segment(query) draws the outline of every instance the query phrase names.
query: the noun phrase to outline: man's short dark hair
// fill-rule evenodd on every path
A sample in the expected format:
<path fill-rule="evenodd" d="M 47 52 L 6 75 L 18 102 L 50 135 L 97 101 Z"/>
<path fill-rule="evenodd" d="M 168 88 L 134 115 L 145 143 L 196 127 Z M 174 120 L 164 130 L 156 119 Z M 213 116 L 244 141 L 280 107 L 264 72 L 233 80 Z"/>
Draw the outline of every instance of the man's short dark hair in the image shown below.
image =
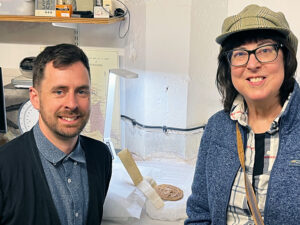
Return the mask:
<path fill-rule="evenodd" d="M 269 30 L 251 30 L 234 34 L 230 36 L 223 42 L 221 50 L 218 57 L 218 64 L 219 62 L 216 78 L 216 83 L 218 90 L 222 97 L 222 101 L 225 111 L 228 112 L 231 110 L 232 105 L 235 98 L 238 94 L 238 92 L 233 85 L 231 77 L 231 69 L 225 53 L 230 50 L 243 44 L 253 41 L 257 41 L 265 39 L 270 39 L 278 43 L 283 44 L 282 51 L 283 51 L 284 69 L 284 80 L 282 85 L 280 89 L 280 104 L 283 105 L 289 94 L 293 89 L 295 81 L 294 77 L 297 65 L 296 53 L 292 45 L 288 39 L 279 33 L 275 31 Z"/>
<path fill-rule="evenodd" d="M 44 77 L 44 71 L 47 63 L 52 62 L 55 68 L 59 68 L 70 65 L 77 62 L 82 62 L 88 71 L 89 77 L 90 75 L 90 71 L 89 62 L 87 57 L 83 51 L 78 47 L 76 45 L 70 44 L 58 44 L 58 45 L 46 47 L 37 57 L 34 62 L 33 73 L 33 87 L 39 87 L 40 84 Z"/>

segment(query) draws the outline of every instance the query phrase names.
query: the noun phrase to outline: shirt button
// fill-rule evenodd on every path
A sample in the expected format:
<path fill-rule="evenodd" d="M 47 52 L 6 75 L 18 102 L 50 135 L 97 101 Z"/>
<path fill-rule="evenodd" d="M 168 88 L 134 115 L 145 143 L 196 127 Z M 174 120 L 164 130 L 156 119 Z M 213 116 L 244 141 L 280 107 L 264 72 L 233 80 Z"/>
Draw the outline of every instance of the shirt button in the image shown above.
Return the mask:
<path fill-rule="evenodd" d="M 69 177 L 67 181 L 68 183 L 72 183 L 70 182 L 72 181 Z"/>
<path fill-rule="evenodd" d="M 77 165 L 77 162 L 74 162 L 74 165 Z"/>
<path fill-rule="evenodd" d="M 76 217 L 80 216 L 79 215 L 76 211 L 75 216 Z"/>

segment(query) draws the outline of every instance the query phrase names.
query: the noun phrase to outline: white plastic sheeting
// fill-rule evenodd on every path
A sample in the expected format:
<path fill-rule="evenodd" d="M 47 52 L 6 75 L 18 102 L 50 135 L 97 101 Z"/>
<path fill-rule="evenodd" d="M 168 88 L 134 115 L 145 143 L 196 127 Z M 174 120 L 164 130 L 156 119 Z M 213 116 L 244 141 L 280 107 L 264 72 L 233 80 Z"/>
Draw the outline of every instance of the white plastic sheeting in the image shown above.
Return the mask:
<path fill-rule="evenodd" d="M 119 160 L 114 161 L 112 179 L 104 207 L 103 221 L 102 225 L 116 225 L 120 224 L 127 225 L 175 225 L 183 224 L 183 222 L 186 217 L 186 201 L 191 192 L 191 187 L 194 171 L 194 167 L 186 163 L 173 160 L 139 161 L 136 162 L 143 176 L 150 176 L 155 180 L 157 184 L 171 184 L 181 188 L 184 192 L 184 198 L 178 201 L 165 201 L 165 206 L 160 209 L 156 209 L 133 184 L 129 176 Z"/>

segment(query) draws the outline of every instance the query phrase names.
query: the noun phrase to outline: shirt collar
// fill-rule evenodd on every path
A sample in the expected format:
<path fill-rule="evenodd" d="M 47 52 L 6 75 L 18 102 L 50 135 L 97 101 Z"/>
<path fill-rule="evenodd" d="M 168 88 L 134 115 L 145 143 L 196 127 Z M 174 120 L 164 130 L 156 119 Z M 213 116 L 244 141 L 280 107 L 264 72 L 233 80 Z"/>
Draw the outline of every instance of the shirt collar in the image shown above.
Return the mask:
<path fill-rule="evenodd" d="M 232 107 L 230 113 L 230 118 L 235 121 L 237 121 L 243 126 L 248 126 L 248 112 L 246 106 L 244 102 L 244 100 L 243 96 L 239 94 L 240 95 L 237 95 L 232 105 Z"/>
<path fill-rule="evenodd" d="M 63 152 L 50 142 L 44 135 L 40 129 L 38 122 L 33 128 L 34 137 L 39 151 L 43 156 L 44 158 L 54 165 L 65 159 L 69 158 L 80 163 L 84 163 L 86 162 L 84 152 L 81 146 L 79 141 L 78 140 L 72 152 L 68 155 Z"/>
<path fill-rule="evenodd" d="M 245 103 L 244 99 L 242 95 L 238 94 L 233 103 L 232 106 L 230 113 L 230 118 L 235 121 L 239 121 L 237 122 L 241 125 L 249 128 L 248 121 L 248 112 L 247 107 Z M 285 111 L 286 109 L 292 93 L 290 93 L 282 108 L 281 112 L 279 114 L 274 120 L 271 125 L 270 130 L 267 132 L 271 134 L 272 134 L 278 131 L 279 129 L 279 121 L 281 116 Z"/>

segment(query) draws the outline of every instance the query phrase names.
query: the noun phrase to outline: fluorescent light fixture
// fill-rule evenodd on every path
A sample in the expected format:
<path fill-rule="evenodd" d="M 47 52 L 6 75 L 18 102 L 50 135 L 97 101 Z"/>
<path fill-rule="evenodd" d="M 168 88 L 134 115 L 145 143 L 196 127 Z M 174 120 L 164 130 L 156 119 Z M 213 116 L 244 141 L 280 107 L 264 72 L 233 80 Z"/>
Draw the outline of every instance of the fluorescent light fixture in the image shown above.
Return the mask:
<path fill-rule="evenodd" d="M 115 94 L 116 80 L 118 76 L 124 78 L 129 79 L 138 78 L 138 74 L 135 73 L 124 69 L 110 69 L 109 72 L 109 76 L 108 91 L 107 95 L 106 112 L 105 118 L 104 135 L 104 139 L 103 137 L 104 142 L 109 148 L 114 160 L 116 157 L 116 152 L 110 137 L 111 133 L 112 121 L 114 102 L 115 98 Z"/>

